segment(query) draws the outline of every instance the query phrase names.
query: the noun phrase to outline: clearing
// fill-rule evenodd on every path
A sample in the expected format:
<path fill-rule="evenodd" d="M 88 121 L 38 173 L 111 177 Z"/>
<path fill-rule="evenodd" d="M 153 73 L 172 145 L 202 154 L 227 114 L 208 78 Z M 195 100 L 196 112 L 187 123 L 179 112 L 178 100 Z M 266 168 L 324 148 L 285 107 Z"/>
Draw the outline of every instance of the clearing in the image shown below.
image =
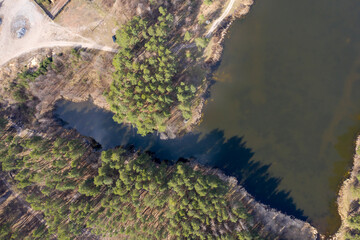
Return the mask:
<path fill-rule="evenodd" d="M 3 0 L 0 4 L 0 16 L 2 16 L 2 22 L 0 30 L 0 50 L 1 54 L 0 59 L 0 66 L 4 64 L 10 60 L 23 54 L 38 49 L 48 47 L 57 47 L 55 46 L 66 47 L 79 46 L 87 48 L 92 48 L 107 51 L 111 51 L 116 52 L 116 49 L 98 44 L 92 40 L 77 34 L 55 23 L 49 19 L 35 3 L 29 0 Z"/>

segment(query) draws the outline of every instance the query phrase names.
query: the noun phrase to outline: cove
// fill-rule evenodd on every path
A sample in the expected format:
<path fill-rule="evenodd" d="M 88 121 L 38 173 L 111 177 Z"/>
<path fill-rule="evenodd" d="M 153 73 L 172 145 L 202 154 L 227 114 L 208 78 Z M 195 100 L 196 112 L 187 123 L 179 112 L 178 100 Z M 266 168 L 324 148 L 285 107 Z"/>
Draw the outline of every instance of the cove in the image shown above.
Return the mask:
<path fill-rule="evenodd" d="M 211 89 L 211 96 L 204 110 L 203 122 L 194 132 L 177 139 L 164 141 L 155 134 L 144 137 L 137 135 L 135 129 L 114 123 L 112 119 L 112 114 L 96 107 L 88 102 L 79 103 L 59 102 L 55 111 L 58 117 L 67 122 L 67 126 L 78 130 L 81 134 L 92 137 L 106 149 L 119 145 L 133 144 L 137 148 L 154 152 L 158 158 L 175 161 L 182 157 L 195 158 L 197 162 L 222 169 L 227 175 L 234 176 L 259 201 L 299 218 L 308 220 L 323 233 L 333 234 L 341 224 L 337 213 L 336 198 L 339 187 L 351 166 L 355 138 L 360 129 L 360 50 L 360 2 L 356 0 L 340 1 L 332 0 L 304 1 L 274 0 L 257 1 L 246 19 L 234 23 L 225 42 L 225 47 L 222 61 L 214 76 L 216 82 Z"/>

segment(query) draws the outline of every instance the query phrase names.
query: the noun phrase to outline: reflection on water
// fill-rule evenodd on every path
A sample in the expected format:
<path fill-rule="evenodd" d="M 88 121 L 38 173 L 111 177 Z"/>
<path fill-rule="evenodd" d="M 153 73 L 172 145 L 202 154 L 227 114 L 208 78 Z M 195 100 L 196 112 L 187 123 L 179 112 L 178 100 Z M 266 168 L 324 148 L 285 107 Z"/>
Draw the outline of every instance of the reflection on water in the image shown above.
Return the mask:
<path fill-rule="evenodd" d="M 305 0 L 299 1 L 279 0 L 257 1 L 255 6 L 245 20 L 237 22 L 231 27 L 230 36 L 225 43 L 224 57 L 216 75 L 217 83 L 211 88 L 211 100 L 205 109 L 204 120 L 195 133 L 173 140 L 162 141 L 155 134 L 143 137 L 136 134 L 134 129 L 113 123 L 112 114 L 96 108 L 89 103 L 59 103 L 56 113 L 82 134 L 91 136 L 107 148 L 119 145 L 133 144 L 140 149 L 154 151 L 158 158 L 176 160 L 181 157 L 193 157 L 202 163 L 222 169 L 229 175 L 233 175 L 259 200 L 287 213 L 303 219 L 308 218 L 322 233 L 334 233 L 339 226 L 340 220 L 336 212 L 335 200 L 338 189 L 351 164 L 354 140 L 360 129 L 359 113 L 360 63 L 360 1 L 356 0 L 339 1 L 335 0 Z"/>

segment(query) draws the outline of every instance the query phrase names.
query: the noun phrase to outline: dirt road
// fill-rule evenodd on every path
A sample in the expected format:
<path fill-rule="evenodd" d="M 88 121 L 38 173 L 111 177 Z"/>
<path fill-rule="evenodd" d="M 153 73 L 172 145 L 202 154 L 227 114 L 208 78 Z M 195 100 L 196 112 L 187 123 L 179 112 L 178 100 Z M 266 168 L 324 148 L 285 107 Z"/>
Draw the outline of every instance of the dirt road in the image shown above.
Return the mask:
<path fill-rule="evenodd" d="M 30 0 L 3 0 L 0 9 L 0 16 L 3 16 L 3 20 L 0 31 L 0 66 L 1 66 L 10 60 L 21 55 L 41 48 L 62 47 L 73 47 L 78 46 L 106 51 L 116 52 L 116 49 L 108 46 L 102 46 L 92 40 L 76 34 L 65 28 L 55 23 L 46 16 L 39 7 Z"/>
<path fill-rule="evenodd" d="M 41 43 L 34 47 L 30 47 L 22 51 L 18 52 L 11 56 L 11 59 L 18 57 L 25 53 L 37 50 L 43 48 L 63 47 L 77 47 L 94 49 L 104 51 L 112 52 L 116 53 L 118 49 L 114 49 L 110 47 L 94 44 L 96 43 L 76 42 L 59 41 L 56 41 L 52 42 L 47 42 Z"/>
<path fill-rule="evenodd" d="M 216 28 L 217 30 L 218 25 L 222 22 L 225 17 L 227 17 L 231 10 L 235 2 L 235 0 L 230 0 L 230 1 L 227 7 L 223 13 L 219 18 L 214 21 L 211 27 L 207 33 L 206 36 L 208 39 Z"/>

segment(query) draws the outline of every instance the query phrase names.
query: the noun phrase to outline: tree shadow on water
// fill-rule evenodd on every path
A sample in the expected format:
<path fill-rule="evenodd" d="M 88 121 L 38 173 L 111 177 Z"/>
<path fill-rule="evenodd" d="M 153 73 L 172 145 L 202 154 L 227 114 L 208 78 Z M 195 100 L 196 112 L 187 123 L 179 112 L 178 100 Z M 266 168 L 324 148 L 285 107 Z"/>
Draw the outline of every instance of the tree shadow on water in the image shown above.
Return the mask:
<path fill-rule="evenodd" d="M 222 130 L 216 129 L 207 134 L 197 133 L 191 133 L 179 138 L 167 140 L 161 140 L 158 134 L 150 134 L 144 137 L 136 133 L 136 129 L 120 124 L 115 123 L 112 119 L 112 113 L 100 109 L 89 103 L 72 103 L 66 101 L 58 105 L 57 109 L 54 113 L 55 118 L 60 118 L 67 123 L 64 127 L 77 129 L 81 134 L 92 137 L 106 149 L 121 145 L 133 145 L 136 149 L 153 152 L 158 159 L 165 160 L 176 161 L 180 158 L 193 158 L 199 163 L 222 170 L 226 175 L 236 177 L 240 184 L 244 186 L 248 192 L 261 202 L 269 205 L 274 208 L 303 220 L 306 220 L 302 210 L 298 209 L 290 196 L 290 192 L 278 189 L 281 179 L 270 175 L 269 171 L 270 165 L 264 165 L 254 159 L 254 153 L 252 149 L 248 148 L 243 138 L 235 136 L 229 139 L 226 139 Z"/>
<path fill-rule="evenodd" d="M 278 189 L 281 179 L 271 176 L 269 172 L 270 165 L 264 165 L 254 160 L 254 153 L 251 148 L 246 147 L 246 143 L 242 137 L 235 136 L 227 140 L 224 135 L 223 131 L 216 129 L 202 137 L 201 134 L 189 134 L 178 140 L 167 140 L 168 144 L 174 145 L 175 147 L 163 146 L 156 150 L 161 156 L 163 152 L 161 148 L 165 147 L 168 151 L 172 151 L 172 155 L 183 156 L 192 156 L 200 163 L 209 166 L 217 168 L 223 171 L 226 175 L 235 177 L 239 182 L 251 194 L 259 201 L 290 215 L 303 220 L 307 219 L 302 210 L 297 208 L 293 200 L 290 196 L 290 192 Z"/>

